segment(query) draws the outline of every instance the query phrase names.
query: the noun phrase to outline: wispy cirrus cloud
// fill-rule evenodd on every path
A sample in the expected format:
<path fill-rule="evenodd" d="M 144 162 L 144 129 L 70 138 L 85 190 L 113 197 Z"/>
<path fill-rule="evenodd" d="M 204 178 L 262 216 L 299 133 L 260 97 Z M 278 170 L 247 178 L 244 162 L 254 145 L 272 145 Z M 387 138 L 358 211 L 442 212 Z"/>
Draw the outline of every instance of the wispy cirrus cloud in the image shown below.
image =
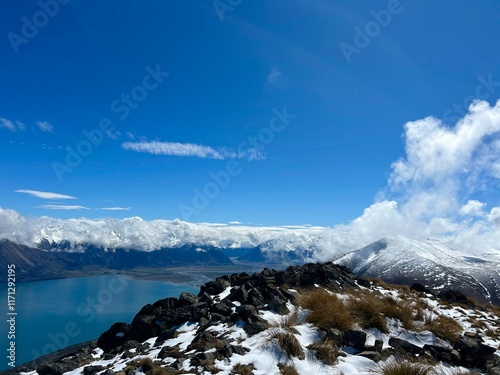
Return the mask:
<path fill-rule="evenodd" d="M 16 127 L 12 121 L 5 118 L 0 118 L 0 128 L 5 128 L 13 132 L 16 131 Z"/>
<path fill-rule="evenodd" d="M 90 208 L 84 206 L 78 205 L 67 205 L 49 204 L 44 204 L 46 205 L 41 205 L 34 207 L 40 209 L 59 210 L 89 210 Z"/>
<path fill-rule="evenodd" d="M 26 124 L 21 121 L 17 120 L 13 121 L 2 117 L 0 119 L 0 129 L 6 129 L 12 132 L 20 131 L 22 132 L 26 130 Z M 52 125 L 46 121 L 39 121 L 35 123 L 37 128 L 33 128 L 39 130 L 43 132 L 48 132 L 52 133 L 54 129 Z"/>
<path fill-rule="evenodd" d="M 111 211 L 127 211 L 131 210 L 131 207 L 103 207 L 105 208 L 100 208 L 100 210 Z"/>
<path fill-rule="evenodd" d="M 68 195 L 51 192 L 40 191 L 36 190 L 20 189 L 14 192 L 28 194 L 35 197 L 45 199 L 55 200 L 56 199 L 79 199 L 75 197 Z"/>
<path fill-rule="evenodd" d="M 37 121 L 36 124 L 41 131 L 43 132 L 52 133 L 54 129 L 52 125 L 49 122 L 45 121 Z"/>
<path fill-rule="evenodd" d="M 142 142 L 124 142 L 122 145 L 123 150 L 147 153 L 157 155 L 164 155 L 184 157 L 193 157 L 215 159 L 223 160 L 226 159 L 235 159 L 260 160 L 265 159 L 265 154 L 254 148 L 250 148 L 239 150 L 235 150 L 223 147 L 215 148 L 199 144 L 187 143 L 152 141 L 148 142 L 144 141 Z"/>

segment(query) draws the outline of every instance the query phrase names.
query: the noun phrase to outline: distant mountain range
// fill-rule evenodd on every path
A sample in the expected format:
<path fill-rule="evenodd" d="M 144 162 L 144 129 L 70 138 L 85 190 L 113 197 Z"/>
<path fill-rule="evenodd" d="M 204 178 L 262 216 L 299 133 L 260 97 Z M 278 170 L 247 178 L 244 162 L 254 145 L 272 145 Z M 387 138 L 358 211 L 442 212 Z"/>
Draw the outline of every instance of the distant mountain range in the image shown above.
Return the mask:
<path fill-rule="evenodd" d="M 6 268 L 8 264 L 16 264 L 18 281 L 29 281 L 77 276 L 120 270 L 151 269 L 166 267 L 231 265 L 233 262 L 243 264 L 253 263 L 257 266 L 282 269 L 290 265 L 297 265 L 316 261 L 316 248 L 312 246 L 293 246 L 277 240 L 268 240 L 255 247 L 243 247 L 188 244 L 163 248 L 151 251 L 118 248 L 108 249 L 90 244 L 75 244 L 68 241 L 53 242 L 41 241 L 36 248 L 22 245 L 3 239 L 0 243 L 0 281 L 5 282 L 7 275 Z M 363 248 L 344 254 L 333 261 L 338 264 L 344 265 L 360 276 L 379 278 L 387 282 L 399 284 L 411 284 L 416 282 L 437 291 L 451 288 L 459 290 L 465 294 L 484 301 L 500 304 L 500 256 L 498 252 L 473 256 L 454 247 L 448 242 L 437 240 L 418 241 L 400 236 L 394 236 L 381 239 Z"/>
<path fill-rule="evenodd" d="M 497 254 L 486 254 L 479 256 L 472 256 L 452 247 L 449 243 L 437 240 L 418 241 L 399 236 L 384 238 L 358 250 L 348 253 L 337 259 L 335 263 L 348 267 L 356 274 L 361 276 L 379 278 L 387 282 L 399 284 L 411 284 L 417 282 L 435 290 L 454 289 L 462 291 L 466 295 L 497 304 L 500 304 L 500 260 Z"/>
<path fill-rule="evenodd" d="M 153 268 L 201 265 L 205 266 L 224 265 L 232 264 L 231 260 L 220 251 L 212 246 L 186 245 L 176 248 L 159 249 L 151 252 L 123 249 L 106 249 L 92 245 L 79 245 L 79 252 L 73 252 L 63 251 L 66 245 L 62 244 L 55 251 L 51 246 L 51 250 L 31 247 L 17 244 L 3 238 L 0 242 L 0 281 L 4 283 L 7 279 L 7 266 L 13 263 L 16 267 L 16 277 L 18 281 L 30 281 L 68 277 L 84 273 L 90 269 L 113 270 L 123 270 L 139 268 Z M 48 248 L 48 244 L 42 244 L 42 247 Z"/>

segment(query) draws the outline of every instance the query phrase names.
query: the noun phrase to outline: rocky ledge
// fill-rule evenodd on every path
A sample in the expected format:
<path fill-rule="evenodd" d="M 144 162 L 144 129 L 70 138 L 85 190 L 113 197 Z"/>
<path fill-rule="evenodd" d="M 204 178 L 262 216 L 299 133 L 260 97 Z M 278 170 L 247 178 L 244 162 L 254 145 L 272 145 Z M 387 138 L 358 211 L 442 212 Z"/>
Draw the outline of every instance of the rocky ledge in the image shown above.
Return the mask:
<path fill-rule="evenodd" d="M 300 291 L 322 288 L 334 293 L 342 293 L 347 290 L 373 288 L 373 282 L 357 277 L 346 268 L 331 263 L 288 267 L 284 272 L 268 269 L 251 275 L 243 273 L 219 277 L 203 285 L 198 295 L 183 293 L 177 298 L 166 298 L 144 306 L 137 314 L 131 323 L 119 322 L 114 324 L 94 342 L 67 355 L 45 363 L 29 364 L 5 374 L 34 371 L 41 375 L 59 375 L 79 368 L 84 375 L 100 374 L 109 375 L 117 374 L 130 375 L 140 368 L 146 374 L 216 373 L 215 361 L 227 360 L 234 355 L 243 356 L 251 350 L 239 340 L 213 327 L 240 327 L 248 338 L 270 329 L 269 321 L 263 318 L 263 312 L 268 311 L 281 315 L 289 315 L 294 307 L 291 303 Z M 487 345 L 477 332 L 462 332 L 453 343 L 441 341 L 436 344 L 419 346 L 399 337 L 389 335 L 387 342 L 377 339 L 367 345 L 368 330 L 359 326 L 344 330 L 316 327 L 317 334 L 323 341 L 332 343 L 334 350 L 341 356 L 347 353 L 379 362 L 393 356 L 403 354 L 405 358 L 426 358 L 431 362 L 444 362 L 452 365 L 478 369 L 491 375 L 500 375 L 500 359 L 495 353 L 497 348 Z M 179 328 L 191 324 L 195 329 L 189 342 L 185 346 L 165 344 L 182 334 Z M 113 369 L 110 362 L 130 358 L 127 366 L 120 370 Z M 288 357 L 305 358 L 302 349 L 296 353 L 289 353 Z M 415 292 L 432 299 L 438 298 L 422 290 Z M 153 358 L 155 362 L 137 361 L 142 356 Z M 102 364 L 95 364 L 95 358 L 99 358 Z M 316 353 L 312 345 L 310 353 Z M 251 366 L 246 369 L 251 372 Z"/>

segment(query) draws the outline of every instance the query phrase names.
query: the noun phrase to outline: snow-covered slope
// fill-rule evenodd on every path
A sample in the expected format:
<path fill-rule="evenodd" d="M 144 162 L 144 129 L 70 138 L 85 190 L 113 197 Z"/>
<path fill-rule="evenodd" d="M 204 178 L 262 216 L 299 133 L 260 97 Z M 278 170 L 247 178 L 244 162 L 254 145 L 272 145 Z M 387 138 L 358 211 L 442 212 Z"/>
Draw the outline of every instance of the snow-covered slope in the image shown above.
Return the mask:
<path fill-rule="evenodd" d="M 203 285 L 197 297 L 184 292 L 178 299 L 168 298 L 143 307 L 131 323 L 116 323 L 95 342 L 41 364 L 28 364 L 8 374 L 39 375 L 57 373 L 67 375 L 93 374 L 97 375 L 130 374 L 142 375 L 167 374 L 237 374 L 278 375 L 284 373 L 306 375 L 313 374 L 324 375 L 331 374 L 366 375 L 379 373 L 390 362 L 412 363 L 409 358 L 417 356 L 427 358 L 436 372 L 418 372 L 447 375 L 473 373 L 460 366 L 479 368 L 474 374 L 497 374 L 486 369 L 495 366 L 492 371 L 498 371 L 500 332 L 496 311 L 489 309 L 476 309 L 463 306 L 443 304 L 433 296 L 378 285 L 357 279 L 346 270 L 331 264 L 311 264 L 280 272 L 269 270 L 251 276 L 246 274 L 224 276 Z M 342 312 L 354 320 L 351 327 L 338 328 L 336 319 L 318 324 L 313 315 L 318 309 L 336 314 Z M 366 299 L 375 307 L 370 316 L 379 316 L 382 320 L 372 326 L 373 320 L 365 321 L 362 327 L 358 309 Z M 308 293 L 316 293 L 312 304 L 301 298 Z M 402 310 L 394 316 L 396 308 L 406 306 L 409 310 Z M 398 356 L 397 350 L 404 351 L 404 356 Z M 403 311 L 405 315 L 406 322 L 401 319 Z M 332 297 L 336 304 L 328 302 Z M 327 304 L 327 310 L 320 309 Z"/>
<path fill-rule="evenodd" d="M 419 241 L 398 236 L 384 238 L 358 250 L 345 254 L 334 262 L 343 265 L 353 270 L 356 274 L 371 277 L 378 277 L 389 282 L 407 284 L 417 282 L 438 290 L 451 288 L 460 290 L 469 295 L 473 295 L 495 303 L 500 303 L 500 254 L 493 252 L 476 256 L 471 256 L 447 242 L 440 240 L 433 240 Z"/>

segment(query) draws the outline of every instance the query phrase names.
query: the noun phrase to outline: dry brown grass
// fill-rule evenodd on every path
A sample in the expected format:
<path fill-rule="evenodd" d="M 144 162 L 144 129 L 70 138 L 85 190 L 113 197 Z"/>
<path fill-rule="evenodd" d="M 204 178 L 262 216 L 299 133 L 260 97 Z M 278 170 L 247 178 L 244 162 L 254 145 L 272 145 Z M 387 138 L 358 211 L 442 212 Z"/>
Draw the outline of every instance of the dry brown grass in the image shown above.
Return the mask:
<path fill-rule="evenodd" d="M 333 365 L 336 363 L 338 356 L 338 350 L 334 342 L 328 339 L 326 339 L 321 341 L 310 344 L 307 348 L 314 352 L 316 358 L 324 363 L 328 365 Z"/>
<path fill-rule="evenodd" d="M 349 296 L 347 306 L 351 314 L 359 325 L 363 328 L 367 329 L 370 328 L 375 328 L 384 333 L 389 333 L 385 319 L 381 312 L 383 303 L 379 296 L 374 293 L 364 292 L 357 296 L 353 295 Z"/>
<path fill-rule="evenodd" d="M 303 292 L 297 296 L 297 303 L 301 306 L 312 311 L 307 320 L 322 329 L 327 330 L 331 328 L 335 328 L 340 330 L 345 331 L 353 327 L 356 322 L 346 307 L 345 303 L 336 296 L 329 293 L 325 290 L 321 288 L 318 288 Z"/>
<path fill-rule="evenodd" d="M 426 364 L 421 363 L 402 358 L 391 358 L 383 364 L 379 366 L 378 373 L 384 375 L 430 375 L 431 373 L 432 367 Z"/>
<path fill-rule="evenodd" d="M 419 317 L 423 317 L 423 311 L 419 310 L 419 305 L 412 306 L 412 301 L 410 300 L 397 299 L 388 296 L 382 299 L 381 311 L 385 316 L 395 318 L 400 320 L 404 328 L 412 331 L 415 327 L 415 322 Z"/>
<path fill-rule="evenodd" d="M 305 359 L 304 351 L 300 343 L 294 334 L 288 331 L 280 329 L 272 329 L 269 331 L 268 342 L 276 341 L 278 345 L 286 354 L 288 358 L 296 357 L 300 359 Z"/>
<path fill-rule="evenodd" d="M 283 364 L 278 364 L 278 366 L 281 375 L 299 375 L 299 374 L 294 366 L 285 365 Z"/>
<path fill-rule="evenodd" d="M 462 331 L 462 326 L 453 319 L 446 316 L 440 315 L 436 317 L 426 318 L 424 328 L 428 330 L 433 332 L 436 336 L 451 343 L 455 343 L 454 342 Z"/>
<path fill-rule="evenodd" d="M 270 322 L 269 327 L 272 328 L 280 328 L 290 332 L 290 333 L 297 334 L 299 333 L 295 327 L 298 323 L 298 317 L 297 313 L 293 313 L 287 316 L 281 316 L 274 320 Z"/>
<path fill-rule="evenodd" d="M 232 372 L 232 374 L 245 375 L 251 375 L 253 374 L 254 366 L 251 364 L 237 364 L 233 367 Z"/>

